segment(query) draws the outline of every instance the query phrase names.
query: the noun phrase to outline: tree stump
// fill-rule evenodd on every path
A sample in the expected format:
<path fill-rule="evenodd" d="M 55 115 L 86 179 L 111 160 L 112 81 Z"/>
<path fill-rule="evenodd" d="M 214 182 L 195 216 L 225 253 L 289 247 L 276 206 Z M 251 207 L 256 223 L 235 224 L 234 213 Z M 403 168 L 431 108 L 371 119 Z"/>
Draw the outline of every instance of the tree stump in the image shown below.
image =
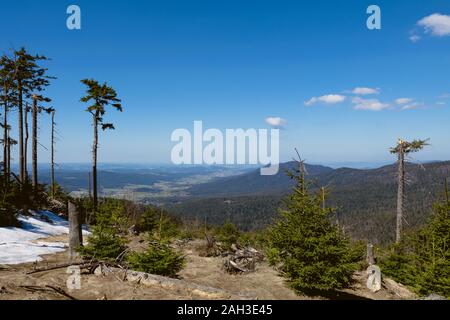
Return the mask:
<path fill-rule="evenodd" d="M 74 261 L 78 256 L 77 248 L 82 245 L 82 232 L 80 215 L 74 203 L 68 202 L 69 228 L 69 260 Z"/>

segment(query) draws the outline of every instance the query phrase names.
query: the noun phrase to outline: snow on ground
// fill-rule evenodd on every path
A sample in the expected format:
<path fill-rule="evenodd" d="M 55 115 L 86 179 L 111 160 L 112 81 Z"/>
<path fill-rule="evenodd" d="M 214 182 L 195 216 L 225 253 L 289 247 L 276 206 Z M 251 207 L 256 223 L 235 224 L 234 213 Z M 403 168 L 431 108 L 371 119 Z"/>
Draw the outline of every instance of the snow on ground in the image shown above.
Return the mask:
<path fill-rule="evenodd" d="M 44 211 L 34 212 L 31 217 L 20 215 L 18 219 L 21 223 L 21 228 L 0 228 L 0 264 L 17 264 L 42 260 L 41 255 L 49 254 L 64 251 L 67 246 L 67 243 L 57 242 L 45 242 L 36 240 L 53 236 L 68 234 L 69 230 L 68 221 L 50 212 Z M 89 234 L 87 231 L 83 230 L 83 234 Z"/>

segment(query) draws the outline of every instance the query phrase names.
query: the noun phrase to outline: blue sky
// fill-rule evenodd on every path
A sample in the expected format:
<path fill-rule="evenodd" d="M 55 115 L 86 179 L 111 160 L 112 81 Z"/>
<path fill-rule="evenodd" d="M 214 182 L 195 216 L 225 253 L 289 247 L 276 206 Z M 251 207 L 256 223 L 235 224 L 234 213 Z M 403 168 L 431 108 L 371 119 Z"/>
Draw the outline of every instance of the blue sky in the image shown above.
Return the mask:
<path fill-rule="evenodd" d="M 290 160 L 295 146 L 309 162 L 373 162 L 391 160 L 388 149 L 400 137 L 407 139 L 430 138 L 432 146 L 414 158 L 418 160 L 450 159 L 450 34 L 447 17 L 450 13 L 450 1 L 371 1 L 357 0 L 335 1 L 264 1 L 206 0 L 180 1 L 28 1 L 3 3 L 0 12 L 0 48 L 5 52 L 10 48 L 27 47 L 29 51 L 46 55 L 53 60 L 47 64 L 51 74 L 58 77 L 47 91 L 58 111 L 57 119 L 60 136 L 57 158 L 59 162 L 90 162 L 91 125 L 90 118 L 79 99 L 84 94 L 80 79 L 91 77 L 111 84 L 123 100 L 124 112 L 110 111 L 105 118 L 115 123 L 117 130 L 101 134 L 100 162 L 139 162 L 158 163 L 170 161 L 171 133 L 176 128 L 192 128 L 194 120 L 202 120 L 206 128 L 268 128 L 265 118 L 279 117 L 287 121 L 281 133 L 281 160 Z M 82 17 L 82 29 L 70 31 L 66 27 L 66 8 L 71 4 L 80 5 Z M 366 26 L 366 7 L 375 3 L 381 7 L 382 30 L 369 30 Z M 50 119 L 42 114 L 40 135 L 44 146 L 49 147 L 47 125 Z M 40 154 L 41 162 L 49 161 L 49 152 L 42 147 Z"/>

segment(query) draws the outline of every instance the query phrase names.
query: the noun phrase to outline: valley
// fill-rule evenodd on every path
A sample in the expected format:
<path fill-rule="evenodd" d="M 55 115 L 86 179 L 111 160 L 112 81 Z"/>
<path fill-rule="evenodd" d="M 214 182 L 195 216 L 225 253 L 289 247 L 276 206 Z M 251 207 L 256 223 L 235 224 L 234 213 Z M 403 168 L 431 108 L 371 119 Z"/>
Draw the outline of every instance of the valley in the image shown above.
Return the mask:
<path fill-rule="evenodd" d="M 280 172 L 273 176 L 261 176 L 258 168 L 251 167 L 193 166 L 180 167 L 174 166 L 149 168 L 144 166 L 135 168 L 130 165 L 117 167 L 111 165 L 99 171 L 101 195 L 125 199 L 145 204 L 152 204 L 165 207 L 179 216 L 218 225 L 230 220 L 243 230 L 251 231 L 263 228 L 275 217 L 285 195 L 289 193 L 292 187 L 292 181 L 285 175 L 286 170 L 295 168 L 293 162 L 280 164 Z M 324 187 L 328 196 L 328 204 L 335 209 L 333 220 L 341 224 L 343 229 L 355 238 L 382 243 L 391 241 L 394 233 L 396 197 L 396 165 L 388 165 L 373 169 L 333 168 L 320 165 L 306 165 L 307 177 L 313 189 Z M 412 230 L 423 224 L 429 215 L 433 204 L 444 194 L 444 180 L 450 174 L 450 162 L 433 162 L 422 164 L 407 163 L 407 227 Z M 82 168 L 77 170 L 65 170 L 57 171 L 57 178 L 63 187 L 76 196 L 88 195 L 88 173 Z M 42 175 L 44 183 L 49 178 L 44 169 Z"/>

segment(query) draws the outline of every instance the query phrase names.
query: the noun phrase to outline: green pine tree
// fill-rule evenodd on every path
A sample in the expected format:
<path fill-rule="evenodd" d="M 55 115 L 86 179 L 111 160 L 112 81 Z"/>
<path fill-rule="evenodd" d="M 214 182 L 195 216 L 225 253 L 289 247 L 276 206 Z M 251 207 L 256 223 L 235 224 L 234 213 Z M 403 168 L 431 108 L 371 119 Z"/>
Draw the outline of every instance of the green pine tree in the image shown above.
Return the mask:
<path fill-rule="evenodd" d="M 269 262 L 273 265 L 277 265 L 291 288 L 297 292 L 326 291 L 343 288 L 350 285 L 352 275 L 358 265 L 352 261 L 352 252 L 349 241 L 342 235 L 338 227 L 330 222 L 329 216 L 333 210 L 324 206 L 323 194 L 313 194 L 308 189 L 308 184 L 305 180 L 305 175 L 302 161 L 299 161 L 299 168 L 287 174 L 297 182 L 292 193 L 285 201 L 286 208 L 280 210 L 280 217 L 269 230 L 268 243 L 269 247 L 268 254 Z"/>
<path fill-rule="evenodd" d="M 241 234 L 235 225 L 229 220 L 228 220 L 218 229 L 217 234 L 217 240 L 223 245 L 224 249 L 229 250 L 233 244 L 238 244 Z"/>
<path fill-rule="evenodd" d="M 149 246 L 146 251 L 141 253 L 133 252 L 127 258 L 130 269 L 143 272 L 165 276 L 173 277 L 185 266 L 185 256 L 174 249 L 167 243 L 150 239 L 151 240 Z"/>
<path fill-rule="evenodd" d="M 142 214 L 140 217 L 136 226 L 137 231 L 140 232 L 146 232 L 153 233 L 157 228 L 159 223 L 158 221 L 159 215 L 158 217 L 158 212 L 153 208 L 147 208 Z"/>
<path fill-rule="evenodd" d="M 400 243 L 394 245 L 385 256 L 381 259 L 380 263 L 383 273 L 401 283 L 408 286 L 417 293 L 421 295 L 427 295 L 433 293 L 440 294 L 450 299 L 450 202 L 447 196 L 445 201 L 435 205 L 434 212 L 427 225 L 418 231 L 412 232 L 402 239 Z"/>
<path fill-rule="evenodd" d="M 441 294 L 450 299 L 450 205 L 447 199 L 446 202 L 435 206 L 435 211 L 428 226 L 422 231 L 421 236 L 425 244 L 421 249 L 419 256 L 424 263 L 423 272 L 421 276 L 420 287 L 419 292 L 423 294 L 437 293 Z"/>
<path fill-rule="evenodd" d="M 80 252 L 84 257 L 107 261 L 114 261 L 124 253 L 127 247 L 126 246 L 127 241 L 124 235 L 126 228 L 126 219 L 123 214 L 124 212 L 124 208 L 123 204 L 120 200 L 112 199 L 108 199 L 98 207 L 98 212 L 95 218 L 95 224 L 92 228 L 92 234 L 89 238 L 87 246 L 80 248 Z"/>

